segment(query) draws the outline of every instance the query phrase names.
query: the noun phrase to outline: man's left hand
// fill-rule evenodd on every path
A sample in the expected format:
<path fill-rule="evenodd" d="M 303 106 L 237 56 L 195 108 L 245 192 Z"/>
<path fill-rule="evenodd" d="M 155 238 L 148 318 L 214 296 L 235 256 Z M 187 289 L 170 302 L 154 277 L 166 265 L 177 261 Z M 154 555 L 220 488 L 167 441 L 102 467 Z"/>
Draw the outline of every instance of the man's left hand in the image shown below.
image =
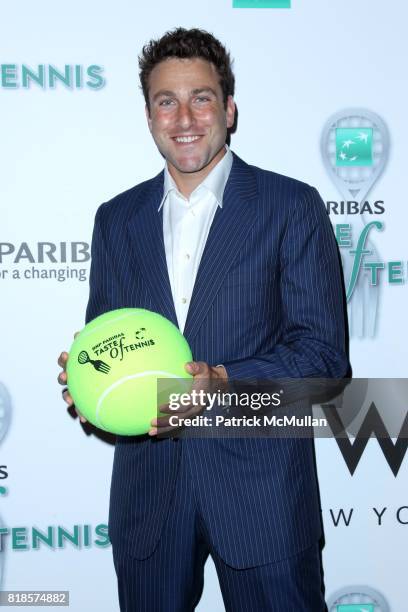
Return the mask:
<path fill-rule="evenodd" d="M 190 362 L 185 365 L 185 370 L 194 377 L 194 380 L 192 389 L 198 392 L 219 389 L 226 387 L 228 379 L 227 373 L 223 365 L 209 366 L 206 362 Z M 148 432 L 150 436 L 155 436 L 167 433 L 181 427 L 184 419 L 190 419 L 198 415 L 204 410 L 205 406 L 191 404 L 187 406 L 180 406 L 177 410 L 178 426 L 169 425 L 169 418 L 176 413 L 167 406 L 160 406 L 160 413 L 166 413 L 166 416 L 156 417 L 151 421 L 152 428 Z"/>

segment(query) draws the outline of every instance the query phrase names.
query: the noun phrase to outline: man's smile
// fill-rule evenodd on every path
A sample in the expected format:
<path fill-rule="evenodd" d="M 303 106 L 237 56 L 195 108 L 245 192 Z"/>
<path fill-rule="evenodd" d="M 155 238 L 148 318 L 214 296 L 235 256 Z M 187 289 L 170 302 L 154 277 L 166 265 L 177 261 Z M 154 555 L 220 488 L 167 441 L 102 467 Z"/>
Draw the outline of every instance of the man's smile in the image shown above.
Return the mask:
<path fill-rule="evenodd" d="M 200 135 L 187 135 L 183 136 L 178 136 L 172 137 L 173 140 L 179 144 L 189 144 L 193 143 L 202 138 L 202 136 Z"/>

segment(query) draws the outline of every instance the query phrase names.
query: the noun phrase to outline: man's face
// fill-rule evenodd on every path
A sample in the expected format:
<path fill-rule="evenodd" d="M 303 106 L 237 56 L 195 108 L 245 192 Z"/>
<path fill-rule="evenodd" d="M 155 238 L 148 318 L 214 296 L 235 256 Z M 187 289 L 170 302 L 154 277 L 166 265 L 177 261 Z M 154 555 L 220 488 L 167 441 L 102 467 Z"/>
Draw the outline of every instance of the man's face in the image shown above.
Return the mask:
<path fill-rule="evenodd" d="M 153 70 L 149 78 L 149 91 L 150 113 L 146 110 L 148 125 L 158 149 L 168 162 L 170 171 L 182 173 L 194 173 L 206 168 L 211 169 L 224 154 L 223 148 L 226 140 L 227 128 L 232 127 L 234 121 L 235 105 L 230 95 L 225 108 L 218 74 L 213 64 L 200 58 L 186 59 L 171 59 L 161 61 Z"/>

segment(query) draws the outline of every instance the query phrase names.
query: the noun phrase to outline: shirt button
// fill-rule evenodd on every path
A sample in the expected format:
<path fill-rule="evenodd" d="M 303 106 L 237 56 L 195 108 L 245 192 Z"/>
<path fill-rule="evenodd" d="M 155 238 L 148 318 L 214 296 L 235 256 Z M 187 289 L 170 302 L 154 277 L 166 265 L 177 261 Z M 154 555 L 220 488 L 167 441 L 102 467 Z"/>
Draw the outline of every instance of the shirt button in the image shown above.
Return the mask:
<path fill-rule="evenodd" d="M 181 300 L 182 304 L 186 304 L 187 303 L 187 299 L 186 298 L 182 298 Z"/>
<path fill-rule="evenodd" d="M 188 253 L 185 254 L 185 259 L 188 260 L 190 260 L 190 254 Z"/>

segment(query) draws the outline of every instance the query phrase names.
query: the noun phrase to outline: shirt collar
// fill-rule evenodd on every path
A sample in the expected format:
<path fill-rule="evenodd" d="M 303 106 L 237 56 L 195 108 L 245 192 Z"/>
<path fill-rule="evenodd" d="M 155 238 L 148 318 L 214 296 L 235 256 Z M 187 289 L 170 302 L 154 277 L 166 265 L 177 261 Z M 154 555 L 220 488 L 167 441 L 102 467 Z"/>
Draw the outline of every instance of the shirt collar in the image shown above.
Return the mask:
<path fill-rule="evenodd" d="M 198 185 L 191 195 L 196 192 L 199 188 L 204 187 L 213 194 L 219 207 L 222 208 L 222 203 L 224 190 L 229 177 L 233 161 L 233 157 L 228 145 L 225 145 L 226 153 L 200 185 Z M 177 186 L 176 185 L 168 170 L 167 163 L 164 169 L 164 184 L 163 197 L 157 210 L 160 211 L 170 191 L 174 190 L 178 192 Z"/>

